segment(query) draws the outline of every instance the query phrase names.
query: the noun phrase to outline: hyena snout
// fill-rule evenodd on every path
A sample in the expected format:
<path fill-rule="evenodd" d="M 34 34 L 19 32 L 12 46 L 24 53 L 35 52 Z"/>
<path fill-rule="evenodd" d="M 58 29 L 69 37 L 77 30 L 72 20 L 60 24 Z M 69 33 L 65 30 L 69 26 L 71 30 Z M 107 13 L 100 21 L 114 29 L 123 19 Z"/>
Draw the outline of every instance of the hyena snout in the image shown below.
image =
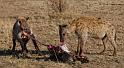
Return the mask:
<path fill-rule="evenodd" d="M 24 31 L 22 31 L 21 34 L 21 39 L 27 39 L 25 38 L 29 39 L 30 38 L 30 34 Z"/>
<path fill-rule="evenodd" d="M 21 35 L 21 39 L 25 39 L 29 37 L 28 36 L 23 34 Z"/>

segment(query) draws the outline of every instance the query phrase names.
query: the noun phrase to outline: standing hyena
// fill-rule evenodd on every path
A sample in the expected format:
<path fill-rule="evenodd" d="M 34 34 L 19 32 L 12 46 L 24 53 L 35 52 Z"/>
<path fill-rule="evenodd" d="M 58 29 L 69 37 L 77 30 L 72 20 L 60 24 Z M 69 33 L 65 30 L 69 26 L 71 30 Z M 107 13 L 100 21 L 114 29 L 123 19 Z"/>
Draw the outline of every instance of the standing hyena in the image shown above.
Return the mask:
<path fill-rule="evenodd" d="M 114 49 L 113 55 L 116 55 L 116 46 L 117 46 L 115 42 L 115 30 L 114 26 L 113 26 L 109 23 L 104 22 L 99 18 L 92 18 L 86 17 L 83 17 L 76 19 L 71 22 L 73 23 L 70 23 L 70 25 L 66 27 L 65 34 L 69 34 L 70 33 L 75 32 L 78 37 L 78 43 L 76 55 L 79 57 L 83 56 L 83 52 L 81 51 L 84 49 L 82 49 L 85 44 L 87 40 L 87 39 L 92 37 L 93 38 L 101 39 L 103 41 L 104 49 L 101 53 L 102 53 L 104 52 L 106 48 L 105 43 L 105 38 L 107 38 L 111 43 Z"/>
<path fill-rule="evenodd" d="M 20 43 L 22 50 L 23 55 L 26 56 L 26 54 L 28 51 L 26 45 L 30 39 L 31 39 L 34 45 L 36 50 L 37 50 L 38 53 L 39 49 L 36 42 L 35 37 L 30 29 L 30 28 L 27 23 L 27 20 L 30 18 L 26 17 L 28 18 L 24 17 L 18 17 L 16 20 L 16 21 L 13 27 L 12 33 L 13 37 L 12 36 L 13 46 L 12 51 L 15 55 L 16 40 L 17 41 Z"/>

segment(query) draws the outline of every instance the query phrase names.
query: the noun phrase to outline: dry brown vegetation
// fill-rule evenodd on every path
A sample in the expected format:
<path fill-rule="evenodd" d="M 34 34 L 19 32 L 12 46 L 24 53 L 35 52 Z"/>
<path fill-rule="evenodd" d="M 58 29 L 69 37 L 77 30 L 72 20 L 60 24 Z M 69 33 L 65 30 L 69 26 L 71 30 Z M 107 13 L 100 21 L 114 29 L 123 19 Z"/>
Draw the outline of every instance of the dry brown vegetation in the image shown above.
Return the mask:
<path fill-rule="evenodd" d="M 123 68 L 124 66 L 124 40 L 124 12 L 124 1 L 122 0 L 56 0 L 57 1 L 62 1 L 62 6 L 60 6 L 59 2 L 55 4 L 55 2 L 51 2 L 51 1 L 55 1 L 53 0 L 0 0 L 0 68 L 36 68 L 34 67 L 41 68 Z M 31 56 L 35 58 L 29 59 L 25 59 L 19 58 L 21 59 L 14 58 L 8 53 L 11 48 L 12 44 L 11 37 L 12 37 L 11 33 L 12 31 L 12 27 L 15 22 L 15 20 L 16 19 L 12 18 L 16 16 L 29 16 L 30 18 L 28 22 L 32 29 L 37 39 L 43 43 L 48 44 L 59 44 L 59 38 L 58 25 L 61 24 L 67 23 L 67 24 L 73 20 L 74 19 L 82 16 L 95 17 L 99 17 L 106 21 L 108 21 L 112 23 L 115 27 L 117 31 L 117 37 L 116 41 L 118 46 L 117 47 L 117 56 L 108 56 L 114 51 L 109 51 L 113 49 L 112 48 L 111 46 L 108 48 L 104 55 L 92 54 L 94 53 L 96 53 L 102 51 L 103 47 L 103 46 L 99 44 L 100 42 L 99 40 L 93 39 L 88 39 L 88 41 L 84 47 L 84 51 L 87 52 L 91 53 L 91 54 L 87 54 L 85 55 L 89 58 L 90 62 L 85 64 L 81 64 L 78 62 L 72 64 L 62 63 L 58 63 L 51 61 L 47 61 L 37 60 L 36 57 L 41 57 L 34 54 Z M 76 37 L 73 33 L 72 35 L 68 37 L 67 42 L 68 46 L 71 51 L 73 51 L 76 49 L 77 41 Z M 40 49 L 41 51 L 45 51 L 48 50 L 44 46 L 39 44 Z M 31 41 L 28 45 L 28 49 L 31 50 L 33 50 L 34 49 L 32 44 Z M 20 47 L 18 43 L 17 49 L 20 49 Z M 111 43 L 107 42 L 107 46 L 108 45 Z M 60 9 L 61 7 L 61 11 Z"/>

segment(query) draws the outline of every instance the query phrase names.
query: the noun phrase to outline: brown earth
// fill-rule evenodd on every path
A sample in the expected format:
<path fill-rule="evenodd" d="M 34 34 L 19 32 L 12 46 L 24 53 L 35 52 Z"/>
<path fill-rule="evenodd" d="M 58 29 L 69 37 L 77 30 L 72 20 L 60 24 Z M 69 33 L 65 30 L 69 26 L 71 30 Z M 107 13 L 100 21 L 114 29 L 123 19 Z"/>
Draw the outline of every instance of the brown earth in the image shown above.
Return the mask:
<path fill-rule="evenodd" d="M 124 41 L 124 22 L 124 0 L 62 0 L 64 1 L 63 5 L 64 4 L 63 10 L 60 14 L 58 11 L 54 11 L 56 10 L 56 6 L 52 7 L 51 4 L 50 0 L 0 0 L 0 68 L 124 68 Z M 93 39 L 89 39 L 87 43 L 84 47 L 84 51 L 87 52 L 92 53 L 90 54 L 86 54 L 86 55 L 90 61 L 89 63 L 81 64 L 78 62 L 76 62 L 72 64 L 62 63 L 58 63 L 51 61 L 39 61 L 34 58 L 38 57 L 34 55 L 31 55 L 35 57 L 31 59 L 21 59 L 14 58 L 8 53 L 12 46 L 11 36 L 12 28 L 13 25 L 15 21 L 14 17 L 18 16 L 26 16 L 30 17 L 29 21 L 29 25 L 30 25 L 32 29 L 34 34 L 35 34 L 37 39 L 41 42 L 47 44 L 55 44 L 55 45 L 59 44 L 59 40 L 58 27 L 59 24 L 67 23 L 67 24 L 73 20 L 73 19 L 78 17 L 85 16 L 99 17 L 106 21 L 110 22 L 111 23 L 115 26 L 116 30 L 116 34 L 117 36 L 116 41 L 118 46 L 117 47 L 117 56 L 109 56 L 112 54 L 113 50 L 112 46 L 109 46 L 104 55 L 93 54 L 93 53 L 97 53 L 103 50 L 103 46 L 97 44 L 101 41 Z M 77 40 L 76 36 L 73 33 L 72 35 L 68 37 L 67 43 L 70 50 L 72 51 L 76 50 Z M 39 45 L 41 51 L 45 51 L 47 50 L 46 47 L 40 44 Z M 34 50 L 34 48 L 31 42 L 28 45 L 28 49 L 30 50 Z M 20 47 L 18 43 L 17 49 L 20 49 Z M 110 45 L 109 41 L 108 43 L 107 41 L 107 45 Z"/>

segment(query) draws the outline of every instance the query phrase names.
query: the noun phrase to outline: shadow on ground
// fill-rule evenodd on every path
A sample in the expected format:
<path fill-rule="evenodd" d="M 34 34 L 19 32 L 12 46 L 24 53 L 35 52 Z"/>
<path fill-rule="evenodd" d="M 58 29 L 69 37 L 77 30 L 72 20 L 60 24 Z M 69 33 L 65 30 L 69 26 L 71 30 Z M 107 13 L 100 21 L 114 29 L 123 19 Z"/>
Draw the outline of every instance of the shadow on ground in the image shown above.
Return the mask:
<path fill-rule="evenodd" d="M 12 50 L 0 50 L 0 56 L 8 56 L 12 55 Z M 39 53 L 43 55 L 46 55 L 50 53 L 47 51 L 40 51 Z M 32 54 L 37 54 L 35 50 L 29 50 L 29 53 Z M 16 50 L 16 51 L 18 54 L 21 53 L 21 50 Z"/>

